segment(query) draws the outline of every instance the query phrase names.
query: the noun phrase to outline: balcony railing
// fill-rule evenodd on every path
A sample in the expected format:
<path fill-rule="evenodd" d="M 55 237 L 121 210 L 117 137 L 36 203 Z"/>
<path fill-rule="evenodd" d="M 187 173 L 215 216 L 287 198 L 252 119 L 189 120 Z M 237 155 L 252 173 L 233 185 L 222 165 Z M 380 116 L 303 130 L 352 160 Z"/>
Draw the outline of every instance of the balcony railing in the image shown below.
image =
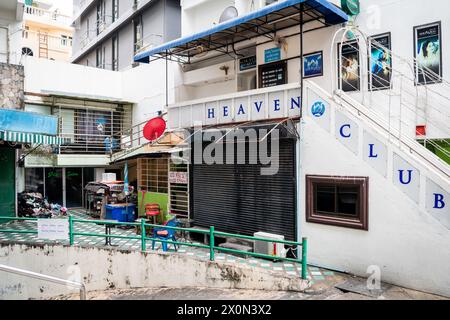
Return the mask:
<path fill-rule="evenodd" d="M 59 154 L 111 154 L 121 150 L 120 140 L 120 136 L 112 135 L 104 134 L 106 135 L 98 134 L 61 134 L 60 136 L 67 139 L 72 142 L 64 145 L 59 146 Z"/>
<path fill-rule="evenodd" d="M 70 16 L 64 15 L 57 12 L 31 6 L 25 6 L 24 9 L 25 15 L 32 17 L 38 17 L 39 19 L 43 19 L 48 21 L 49 22 L 55 22 L 69 26 L 72 22 Z M 24 16 L 25 20 L 28 17 Z"/>
<path fill-rule="evenodd" d="M 41 37 L 45 37 L 46 45 L 49 52 L 53 51 L 70 53 L 72 49 L 73 42 L 72 37 L 68 36 L 64 37 L 52 35 L 24 29 L 22 34 L 23 40 L 23 46 L 28 47 L 37 53 L 39 46 Z"/>
<path fill-rule="evenodd" d="M 161 44 L 163 43 L 163 35 L 159 34 L 149 34 L 142 39 L 138 41 L 134 44 L 134 50 L 135 54 Z"/>
<path fill-rule="evenodd" d="M 113 16 L 109 15 L 107 15 L 101 20 L 99 20 L 95 23 L 93 28 L 90 28 L 83 33 L 85 33 L 83 37 L 82 37 L 80 41 L 80 45 L 81 49 L 83 49 L 90 44 L 92 40 L 93 40 L 100 35 L 113 23 L 118 19 L 113 20 Z"/>

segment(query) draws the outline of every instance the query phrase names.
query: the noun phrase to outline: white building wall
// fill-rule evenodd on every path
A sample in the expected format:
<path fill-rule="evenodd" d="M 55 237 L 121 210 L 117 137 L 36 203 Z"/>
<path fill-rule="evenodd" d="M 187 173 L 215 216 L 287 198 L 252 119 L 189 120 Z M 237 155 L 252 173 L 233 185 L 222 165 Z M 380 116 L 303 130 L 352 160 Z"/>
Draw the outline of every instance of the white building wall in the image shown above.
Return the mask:
<path fill-rule="evenodd" d="M 122 73 L 123 95 L 124 99 L 131 99 L 136 102 L 133 109 L 133 124 L 138 124 L 157 116 L 158 111 L 164 112 L 166 101 L 166 79 L 165 75 L 166 65 L 162 59 L 149 64 L 143 64 L 138 67 L 127 70 Z M 174 64 L 169 64 L 168 71 L 169 104 L 174 102 L 174 90 L 178 65 Z"/>
<path fill-rule="evenodd" d="M 31 57 L 24 58 L 25 78 L 25 92 L 40 93 L 47 91 L 66 93 L 73 95 L 99 97 L 106 97 L 119 100 L 122 98 L 122 78 L 120 73 L 68 63 L 53 61 Z"/>
<path fill-rule="evenodd" d="M 448 266 L 450 262 L 450 229 L 449 182 L 438 176 L 434 170 L 422 163 L 408 150 L 398 148 L 395 143 L 391 143 L 373 127 L 351 115 L 344 109 L 328 103 L 325 114 L 322 118 L 313 117 L 310 111 L 312 104 L 318 100 L 326 101 L 314 94 L 308 93 L 307 109 L 301 123 L 300 136 L 299 189 L 299 236 L 308 238 L 309 248 L 309 262 L 315 264 L 368 277 L 374 272 L 374 268 L 379 268 L 382 281 L 420 290 L 450 296 L 450 276 L 448 272 Z M 359 230 L 307 222 L 305 217 L 306 207 L 306 175 L 343 176 L 369 177 L 368 187 L 369 193 L 368 210 L 369 224 L 368 231 Z M 398 181 L 399 169 L 406 170 L 413 167 L 413 181 L 408 185 L 401 185 Z M 433 209 L 434 201 L 434 193 L 444 194 L 446 205 L 443 209 Z M 339 135 L 341 123 L 351 123 L 351 137 L 346 140 Z M 368 158 L 369 143 L 375 143 L 375 152 L 378 156 L 377 160 Z"/>

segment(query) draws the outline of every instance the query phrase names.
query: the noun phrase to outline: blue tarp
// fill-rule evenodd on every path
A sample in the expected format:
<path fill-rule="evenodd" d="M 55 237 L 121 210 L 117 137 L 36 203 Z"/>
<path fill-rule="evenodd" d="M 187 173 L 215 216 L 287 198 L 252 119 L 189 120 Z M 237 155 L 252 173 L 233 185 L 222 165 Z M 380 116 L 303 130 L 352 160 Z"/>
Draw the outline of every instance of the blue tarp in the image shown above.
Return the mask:
<path fill-rule="evenodd" d="M 324 18 L 326 23 L 330 25 L 342 23 L 348 21 L 348 15 L 327 0 L 284 0 L 264 7 L 261 9 L 233 19 L 221 23 L 207 30 L 188 36 L 174 40 L 140 53 L 134 57 L 134 61 L 139 62 L 149 62 L 151 56 L 159 54 L 163 54 L 167 51 L 182 46 L 188 46 L 188 43 L 206 38 L 217 33 L 229 30 L 234 32 L 231 28 L 244 24 L 284 9 L 298 5 L 303 3 L 320 15 Z"/>

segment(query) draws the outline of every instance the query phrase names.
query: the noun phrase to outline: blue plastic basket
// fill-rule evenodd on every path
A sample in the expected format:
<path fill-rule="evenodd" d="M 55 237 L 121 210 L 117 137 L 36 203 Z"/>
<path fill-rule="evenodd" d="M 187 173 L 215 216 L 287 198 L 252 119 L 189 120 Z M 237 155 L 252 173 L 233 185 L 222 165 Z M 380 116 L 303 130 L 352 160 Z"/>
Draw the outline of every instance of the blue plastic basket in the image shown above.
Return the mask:
<path fill-rule="evenodd" d="M 125 205 L 106 205 L 106 219 L 109 220 L 116 220 L 120 222 L 133 222 L 135 221 L 135 217 L 136 205 L 132 204 L 128 204 L 128 206 L 124 204 Z"/>

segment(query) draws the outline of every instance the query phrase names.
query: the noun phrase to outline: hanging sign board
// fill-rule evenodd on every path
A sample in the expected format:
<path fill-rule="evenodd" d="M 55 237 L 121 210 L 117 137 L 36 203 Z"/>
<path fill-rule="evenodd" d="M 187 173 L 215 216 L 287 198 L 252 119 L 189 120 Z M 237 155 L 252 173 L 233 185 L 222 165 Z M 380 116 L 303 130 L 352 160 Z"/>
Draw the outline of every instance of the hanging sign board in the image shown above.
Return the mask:
<path fill-rule="evenodd" d="M 69 221 L 66 219 L 38 219 L 37 223 L 38 231 L 38 239 L 55 240 L 69 240 Z"/>
<path fill-rule="evenodd" d="M 169 172 L 169 183 L 182 184 L 188 184 L 188 176 L 187 172 Z"/>
<path fill-rule="evenodd" d="M 280 61 L 280 62 L 263 65 L 259 66 L 259 78 L 260 88 L 270 87 L 275 86 L 282 85 L 287 83 L 287 65 L 286 61 Z"/>

